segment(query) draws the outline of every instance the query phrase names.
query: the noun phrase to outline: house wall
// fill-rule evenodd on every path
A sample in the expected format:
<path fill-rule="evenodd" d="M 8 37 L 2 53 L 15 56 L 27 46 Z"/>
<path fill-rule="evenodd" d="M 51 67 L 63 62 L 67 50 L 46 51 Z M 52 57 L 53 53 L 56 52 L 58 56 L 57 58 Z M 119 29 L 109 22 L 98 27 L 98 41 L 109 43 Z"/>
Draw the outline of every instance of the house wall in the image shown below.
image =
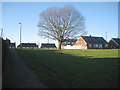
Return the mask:
<path fill-rule="evenodd" d="M 64 45 L 61 45 L 61 49 L 64 49 Z"/>
<path fill-rule="evenodd" d="M 67 46 L 63 46 L 62 49 L 87 49 L 87 47 L 80 45 L 65 45 Z"/>
<path fill-rule="evenodd" d="M 105 47 L 105 44 L 97 44 L 97 47 L 95 47 L 93 43 L 90 48 L 88 43 L 87 47 L 88 46 L 87 48 L 90 49 L 108 49 L 110 47 Z"/>
<path fill-rule="evenodd" d="M 34 49 L 39 47 L 21 47 L 24 48 L 34 48 Z"/>
<path fill-rule="evenodd" d="M 84 40 L 80 37 L 78 41 L 77 41 L 75 45 L 81 45 L 86 47 L 87 45 Z"/>
<path fill-rule="evenodd" d="M 66 45 L 65 47 L 64 45 L 62 49 L 87 49 L 87 47 L 80 45 Z"/>
<path fill-rule="evenodd" d="M 75 46 L 82 47 L 80 48 L 78 49 L 87 49 L 88 48 L 86 42 L 80 37 L 76 43 Z"/>

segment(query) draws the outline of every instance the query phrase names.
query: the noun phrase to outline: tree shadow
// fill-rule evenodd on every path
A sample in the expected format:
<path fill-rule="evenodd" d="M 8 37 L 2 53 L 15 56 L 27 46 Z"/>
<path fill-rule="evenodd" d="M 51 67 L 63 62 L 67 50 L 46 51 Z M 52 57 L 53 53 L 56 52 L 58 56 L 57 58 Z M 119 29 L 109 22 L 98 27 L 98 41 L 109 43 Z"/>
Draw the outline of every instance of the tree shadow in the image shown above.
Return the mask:
<path fill-rule="evenodd" d="M 46 83 L 47 81 L 48 86 L 51 87 L 55 87 L 55 84 L 57 88 L 58 87 L 63 87 L 61 88 L 67 87 L 74 88 L 78 87 L 79 88 L 95 88 L 93 87 L 100 88 L 105 88 L 103 87 L 110 88 L 115 88 L 119 86 L 117 84 L 118 80 L 118 76 L 117 78 L 118 72 L 118 62 L 120 58 L 94 58 L 91 56 L 76 56 L 69 54 L 67 54 L 59 52 L 59 50 L 49 50 L 42 49 L 38 50 L 34 50 L 30 52 L 30 50 L 25 50 L 26 51 L 25 53 L 27 54 L 28 51 L 28 56 L 32 63 L 35 63 L 35 67 L 34 70 L 38 68 L 38 67 L 43 69 L 51 75 L 53 79 L 55 79 L 58 83 L 59 84 L 58 86 L 56 84 L 51 82 L 51 85 L 49 80 L 44 82 Z M 22 50 L 19 52 L 22 53 L 24 52 L 24 50 Z M 37 72 L 40 70 L 36 71 Z M 46 78 L 48 78 L 47 76 Z"/>

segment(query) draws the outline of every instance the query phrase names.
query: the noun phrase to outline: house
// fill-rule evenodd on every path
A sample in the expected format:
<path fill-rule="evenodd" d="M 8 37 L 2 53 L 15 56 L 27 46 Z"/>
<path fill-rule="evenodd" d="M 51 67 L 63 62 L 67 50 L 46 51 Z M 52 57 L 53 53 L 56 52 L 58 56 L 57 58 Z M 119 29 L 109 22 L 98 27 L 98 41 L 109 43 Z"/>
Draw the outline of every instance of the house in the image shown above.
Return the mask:
<path fill-rule="evenodd" d="M 62 43 L 62 47 L 61 45 L 62 49 L 103 49 L 108 48 L 108 44 L 106 40 L 102 37 L 94 37 L 90 35 L 91 36 L 81 36 L 78 40 L 76 39 L 72 39 L 64 40 Z"/>
<path fill-rule="evenodd" d="M 39 48 L 57 48 L 55 44 L 53 43 L 41 43 L 41 47 Z"/>
<path fill-rule="evenodd" d="M 16 48 L 16 43 L 10 43 L 9 48 Z"/>
<path fill-rule="evenodd" d="M 73 48 L 73 44 L 74 46 L 77 40 L 78 39 L 64 39 L 66 40 L 62 41 L 61 48 L 64 49 L 72 49 Z"/>
<path fill-rule="evenodd" d="M 108 42 L 110 47 L 116 49 L 120 48 L 120 38 L 111 38 Z"/>
<path fill-rule="evenodd" d="M 106 40 L 102 37 L 94 37 L 90 35 L 91 36 L 81 36 L 77 42 L 76 42 L 75 46 L 78 47 L 80 48 L 78 49 L 107 49 L 108 48 L 108 44 Z"/>
<path fill-rule="evenodd" d="M 35 43 L 22 43 L 18 45 L 17 48 L 21 48 L 19 47 L 24 48 L 38 48 L 38 45 Z"/>

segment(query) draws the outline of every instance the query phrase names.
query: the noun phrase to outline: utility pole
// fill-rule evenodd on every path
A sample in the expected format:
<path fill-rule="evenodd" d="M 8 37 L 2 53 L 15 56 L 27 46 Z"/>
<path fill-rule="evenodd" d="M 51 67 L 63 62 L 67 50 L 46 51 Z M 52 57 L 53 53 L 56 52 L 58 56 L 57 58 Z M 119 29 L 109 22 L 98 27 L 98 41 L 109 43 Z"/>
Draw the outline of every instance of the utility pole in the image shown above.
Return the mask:
<path fill-rule="evenodd" d="M 20 51 L 22 46 L 21 41 L 21 31 L 22 27 L 21 22 L 19 23 L 20 27 Z"/>
<path fill-rule="evenodd" d="M 48 45 L 49 43 L 49 35 L 48 37 Z"/>
<path fill-rule="evenodd" d="M 106 37 L 106 42 L 107 40 L 107 32 L 105 33 Z"/>

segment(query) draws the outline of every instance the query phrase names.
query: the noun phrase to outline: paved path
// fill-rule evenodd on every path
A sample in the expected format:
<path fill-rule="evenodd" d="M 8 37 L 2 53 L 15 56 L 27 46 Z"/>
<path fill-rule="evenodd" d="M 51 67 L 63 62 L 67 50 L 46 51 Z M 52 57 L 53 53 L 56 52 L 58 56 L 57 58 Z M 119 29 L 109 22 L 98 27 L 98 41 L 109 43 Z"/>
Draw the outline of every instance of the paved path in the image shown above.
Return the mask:
<path fill-rule="evenodd" d="M 46 86 L 41 83 L 40 82 L 40 78 L 37 78 L 39 77 L 35 75 L 33 70 L 31 70 L 29 66 L 28 66 L 24 60 L 22 60 L 22 59 L 19 55 L 15 50 L 10 50 L 9 57 L 8 55 L 8 60 L 7 60 L 5 65 L 5 69 L 3 73 L 2 80 L 3 78 L 2 82 L 3 80 L 2 84 L 2 88 L 46 88 Z"/>

